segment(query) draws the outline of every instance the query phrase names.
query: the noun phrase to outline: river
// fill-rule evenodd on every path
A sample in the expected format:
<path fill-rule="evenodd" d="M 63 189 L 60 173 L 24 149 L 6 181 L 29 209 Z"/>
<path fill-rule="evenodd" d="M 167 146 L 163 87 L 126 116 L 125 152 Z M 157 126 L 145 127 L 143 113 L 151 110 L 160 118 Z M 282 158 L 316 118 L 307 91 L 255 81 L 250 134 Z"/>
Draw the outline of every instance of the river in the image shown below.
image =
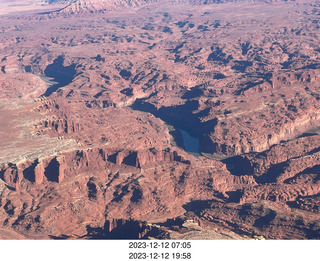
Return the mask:
<path fill-rule="evenodd" d="M 185 151 L 196 156 L 200 156 L 199 149 L 199 139 L 191 136 L 190 135 L 187 131 L 181 129 L 177 129 L 182 135 L 183 139 L 183 143 L 184 149 Z"/>

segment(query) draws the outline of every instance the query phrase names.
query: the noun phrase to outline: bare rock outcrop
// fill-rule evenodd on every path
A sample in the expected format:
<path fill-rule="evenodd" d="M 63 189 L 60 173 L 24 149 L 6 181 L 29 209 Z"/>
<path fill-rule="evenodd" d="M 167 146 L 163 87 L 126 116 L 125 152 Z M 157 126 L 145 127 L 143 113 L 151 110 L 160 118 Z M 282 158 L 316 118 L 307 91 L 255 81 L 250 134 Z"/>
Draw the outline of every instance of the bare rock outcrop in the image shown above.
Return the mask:
<path fill-rule="evenodd" d="M 46 5 L 2 2 L 0 13 L 0 225 L 1 237 L 38 239 L 59 238 L 112 238 L 123 237 L 122 231 L 130 229 L 132 238 L 159 238 L 250 238 L 285 239 L 320 238 L 319 223 L 320 108 L 319 81 L 320 66 L 319 35 L 319 11 L 316 1 L 161 1 L 108 1 L 88 0 L 66 1 L 58 0 Z"/>

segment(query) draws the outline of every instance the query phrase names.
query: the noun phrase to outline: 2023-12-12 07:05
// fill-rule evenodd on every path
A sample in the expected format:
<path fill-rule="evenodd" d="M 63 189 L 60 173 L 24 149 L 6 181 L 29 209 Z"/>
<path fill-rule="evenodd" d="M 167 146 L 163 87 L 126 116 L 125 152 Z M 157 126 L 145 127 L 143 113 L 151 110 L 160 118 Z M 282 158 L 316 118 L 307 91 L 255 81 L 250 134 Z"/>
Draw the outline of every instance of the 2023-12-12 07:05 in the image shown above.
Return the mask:
<path fill-rule="evenodd" d="M 166 241 L 162 242 L 158 241 L 144 242 L 131 241 L 133 242 L 129 242 L 129 249 L 190 249 L 192 246 L 191 242 L 185 241 L 180 242 L 178 241 L 174 241 L 170 242 Z"/>

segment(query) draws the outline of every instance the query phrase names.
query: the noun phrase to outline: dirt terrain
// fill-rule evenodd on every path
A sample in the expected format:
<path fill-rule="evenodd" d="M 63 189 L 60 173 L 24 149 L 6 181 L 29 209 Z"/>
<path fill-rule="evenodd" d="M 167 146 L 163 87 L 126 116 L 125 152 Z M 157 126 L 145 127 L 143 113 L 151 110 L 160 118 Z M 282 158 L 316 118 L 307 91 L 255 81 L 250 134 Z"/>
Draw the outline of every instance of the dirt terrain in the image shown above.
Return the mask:
<path fill-rule="evenodd" d="M 318 1 L 214 1 L 127 1 L 123 0 L 25 1 L 0 1 L 0 239 L 27 239 L 162 238 L 185 239 L 320 239 L 320 77 L 320 29 L 319 22 L 320 9 Z M 196 153 L 188 151 L 188 142 L 199 144 Z"/>

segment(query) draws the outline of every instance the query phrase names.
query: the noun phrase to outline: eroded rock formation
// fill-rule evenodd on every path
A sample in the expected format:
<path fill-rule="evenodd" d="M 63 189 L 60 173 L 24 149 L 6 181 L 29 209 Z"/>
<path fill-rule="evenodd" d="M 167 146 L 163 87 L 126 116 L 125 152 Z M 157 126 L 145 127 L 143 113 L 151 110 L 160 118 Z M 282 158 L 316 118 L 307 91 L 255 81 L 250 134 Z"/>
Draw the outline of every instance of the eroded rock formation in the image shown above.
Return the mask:
<path fill-rule="evenodd" d="M 315 1 L 192 1 L 47 1 L 47 4 L 20 5 L 18 0 L 13 7 L 1 1 L 0 53 L 0 232 L 0 238 L 170 238 L 183 239 L 198 238 L 233 239 L 255 238 L 260 239 L 319 238 L 320 149 L 319 38 L 318 18 L 320 11 Z M 200 144 L 194 155 L 185 150 L 188 137 L 181 132 L 187 133 Z"/>

